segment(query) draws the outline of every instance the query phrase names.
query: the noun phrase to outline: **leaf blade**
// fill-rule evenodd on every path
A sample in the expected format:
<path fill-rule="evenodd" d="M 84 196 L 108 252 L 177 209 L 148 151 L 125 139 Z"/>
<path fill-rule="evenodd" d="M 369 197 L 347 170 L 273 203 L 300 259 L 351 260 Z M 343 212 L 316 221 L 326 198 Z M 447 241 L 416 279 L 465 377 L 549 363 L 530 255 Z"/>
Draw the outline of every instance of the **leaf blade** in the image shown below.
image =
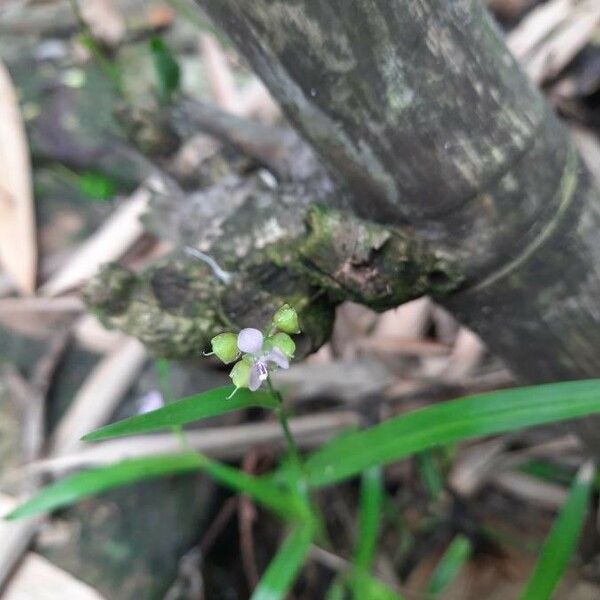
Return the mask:
<path fill-rule="evenodd" d="M 402 596 L 374 577 L 365 572 L 355 570 L 348 575 L 347 580 L 348 585 L 353 592 L 356 598 L 374 600 L 405 600 Z"/>
<path fill-rule="evenodd" d="M 164 41 L 159 37 L 155 37 L 150 40 L 150 50 L 156 75 L 158 89 L 163 100 L 168 101 L 175 92 L 179 90 L 181 81 L 181 69 L 173 53 Z"/>
<path fill-rule="evenodd" d="M 139 481 L 171 474 L 179 474 L 192 471 L 199 470 L 200 466 L 197 455 L 190 453 L 184 453 L 155 457 L 145 457 L 141 459 L 133 459 L 105 467 L 84 471 L 63 479 L 43 489 L 29 500 L 20 505 L 3 518 L 12 520 L 48 512 L 71 505 L 75 502 L 92 496 L 97 493 Z"/>
<path fill-rule="evenodd" d="M 362 474 L 358 535 L 358 539 L 355 551 L 354 562 L 356 569 L 368 572 L 373 562 L 376 551 L 380 525 L 380 520 L 383 498 L 383 480 L 381 467 L 377 466 L 368 469 Z"/>
<path fill-rule="evenodd" d="M 471 396 L 434 405 L 389 420 L 366 430 L 347 434 L 325 445 L 307 458 L 305 469 L 308 483 L 314 487 L 322 487 L 356 475 L 371 466 L 389 463 L 427 449 L 464 440 L 521 429 L 525 427 L 572 419 L 600 411 L 600 380 L 593 379 L 511 389 Z"/>
<path fill-rule="evenodd" d="M 431 577 L 426 591 L 433 596 L 437 597 L 452 581 L 458 574 L 458 573 L 471 554 L 472 547 L 470 541 L 462 535 L 457 535 L 452 541 L 437 565 Z"/>
<path fill-rule="evenodd" d="M 226 398 L 234 390 L 234 386 L 223 386 L 201 394 L 194 395 L 172 402 L 165 406 L 153 411 L 131 417 L 103 427 L 89 433 L 81 439 L 85 441 L 96 441 L 131 435 L 154 432 L 160 430 L 183 425 L 236 410 L 252 407 L 274 408 L 276 404 L 271 395 L 264 391 L 251 392 L 246 389 L 240 389 L 231 399 Z"/>
<path fill-rule="evenodd" d="M 297 525 L 295 529 L 290 533 L 263 575 L 250 600 L 283 600 L 291 588 L 305 560 L 311 545 L 313 533 L 311 525 L 307 523 Z"/>
<path fill-rule="evenodd" d="M 582 528 L 594 481 L 594 469 L 592 463 L 587 463 L 580 470 L 571 488 L 566 501 L 561 510 L 543 547 L 542 552 L 535 569 L 522 595 L 520 600 L 545 600 L 549 599 L 567 567 L 570 558 L 574 551 Z"/>
<path fill-rule="evenodd" d="M 43 489 L 3 518 L 11 520 L 54 511 L 101 492 L 140 481 L 159 477 L 198 471 L 205 471 L 221 483 L 239 492 L 245 493 L 283 517 L 297 519 L 305 514 L 304 504 L 296 497 L 267 480 L 253 476 L 193 452 L 128 459 L 112 465 L 87 470 L 65 478 Z"/>

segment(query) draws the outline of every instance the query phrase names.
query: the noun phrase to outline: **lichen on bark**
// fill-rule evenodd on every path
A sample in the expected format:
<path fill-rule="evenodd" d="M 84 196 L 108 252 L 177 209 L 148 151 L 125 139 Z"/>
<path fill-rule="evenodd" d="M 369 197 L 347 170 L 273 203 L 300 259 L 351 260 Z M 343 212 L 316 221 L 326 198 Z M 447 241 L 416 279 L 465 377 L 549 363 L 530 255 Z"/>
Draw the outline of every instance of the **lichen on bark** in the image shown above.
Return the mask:
<path fill-rule="evenodd" d="M 443 254 L 433 252 L 415 237 L 407 234 L 399 227 L 387 227 L 348 215 L 347 212 L 316 206 L 309 209 L 307 217 L 308 234 L 295 247 L 298 269 L 329 291 L 330 295 L 340 300 L 351 299 L 376 310 L 385 310 L 424 294 L 429 294 L 435 297 L 446 294 L 458 288 L 463 279 L 459 270 Z"/>
<path fill-rule="evenodd" d="M 211 337 L 223 331 L 250 326 L 265 327 L 275 310 L 283 303 L 289 303 L 299 310 L 304 332 L 298 344 L 300 354 L 305 354 L 319 347 L 328 339 L 333 322 L 335 305 L 346 299 L 351 299 L 377 310 L 387 309 L 425 293 L 437 296 L 458 288 L 462 280 L 460 273 L 447 258 L 428 251 L 419 241 L 395 227 L 389 228 L 357 218 L 344 211 L 321 205 L 295 205 L 300 214 L 288 215 L 288 222 L 295 222 L 293 235 L 276 236 L 272 243 L 258 244 L 261 222 L 248 223 L 248 199 L 222 225 L 222 237 L 211 246 L 211 253 L 228 268 L 236 267 L 227 281 L 218 278 L 210 265 L 187 254 L 180 249 L 140 273 L 134 273 L 116 264 L 107 265 L 85 289 L 84 296 L 88 304 L 106 325 L 119 328 L 141 339 L 158 355 L 179 358 L 198 355 L 206 348 Z M 251 237 L 252 243 L 243 257 L 236 256 L 235 223 L 245 223 L 246 228 L 238 227 L 238 235 Z M 266 209 L 263 217 L 272 228 L 273 212 Z M 299 218 L 304 225 L 298 228 Z"/>

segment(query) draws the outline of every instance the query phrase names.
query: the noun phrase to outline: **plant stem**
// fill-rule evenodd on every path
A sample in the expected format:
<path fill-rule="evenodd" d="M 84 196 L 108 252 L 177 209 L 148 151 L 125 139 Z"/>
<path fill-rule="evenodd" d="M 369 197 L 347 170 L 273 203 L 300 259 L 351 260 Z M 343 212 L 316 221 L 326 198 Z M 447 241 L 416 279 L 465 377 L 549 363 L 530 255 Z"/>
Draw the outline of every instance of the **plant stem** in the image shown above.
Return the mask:
<path fill-rule="evenodd" d="M 286 440 L 290 454 L 299 467 L 301 464 L 301 458 L 299 449 L 289 426 L 289 422 L 287 418 L 283 404 L 283 399 L 280 392 L 274 388 L 274 387 L 269 376 L 267 380 L 268 389 L 277 402 L 277 407 L 275 410 Z"/>
<path fill-rule="evenodd" d="M 171 383 L 171 362 L 165 359 L 158 359 L 154 361 L 154 365 L 157 372 L 159 383 L 159 388 L 162 396 L 166 404 L 172 403 L 175 399 Z M 171 426 L 172 432 L 178 440 L 183 450 L 191 451 L 192 449 L 189 443 L 181 425 Z"/>

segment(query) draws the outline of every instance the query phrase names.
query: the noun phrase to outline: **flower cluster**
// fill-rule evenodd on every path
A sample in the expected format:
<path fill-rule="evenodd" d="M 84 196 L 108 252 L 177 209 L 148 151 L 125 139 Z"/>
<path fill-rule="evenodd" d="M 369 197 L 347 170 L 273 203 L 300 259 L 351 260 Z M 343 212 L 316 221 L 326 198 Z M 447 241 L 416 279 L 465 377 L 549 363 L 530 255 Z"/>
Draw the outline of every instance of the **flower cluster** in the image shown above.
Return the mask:
<path fill-rule="evenodd" d="M 252 391 L 256 391 L 268 377 L 269 373 L 278 368 L 287 369 L 295 351 L 295 344 L 289 334 L 296 334 L 300 332 L 297 312 L 290 306 L 286 304 L 275 313 L 269 333 L 266 337 L 260 330 L 253 328 L 242 329 L 237 335 L 233 333 L 223 333 L 216 336 L 211 340 L 212 353 L 226 364 L 235 363 L 230 373 L 232 381 L 236 388 L 248 388 Z"/>

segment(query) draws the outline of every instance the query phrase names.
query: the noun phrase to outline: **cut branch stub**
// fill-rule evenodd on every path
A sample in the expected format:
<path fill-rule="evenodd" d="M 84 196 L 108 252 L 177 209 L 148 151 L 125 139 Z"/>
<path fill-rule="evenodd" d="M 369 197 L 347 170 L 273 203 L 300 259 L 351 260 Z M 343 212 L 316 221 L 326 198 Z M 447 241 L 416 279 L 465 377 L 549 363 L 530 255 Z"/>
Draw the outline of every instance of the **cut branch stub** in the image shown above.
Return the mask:
<path fill-rule="evenodd" d="M 307 216 L 308 234 L 294 248 L 296 255 L 291 263 L 298 270 L 305 273 L 318 286 L 328 291 L 331 297 L 341 301 L 350 299 L 378 310 L 385 310 L 424 294 L 435 296 L 444 295 L 458 288 L 464 278 L 448 259 L 427 249 L 422 243 L 395 227 L 386 227 L 354 217 L 342 211 L 315 206 L 309 209 Z"/>
<path fill-rule="evenodd" d="M 255 246 L 238 264 L 231 280 L 226 283 L 218 279 L 209 265 L 177 252 L 141 273 L 135 274 L 117 265 L 108 265 L 85 290 L 86 301 L 107 325 L 117 327 L 139 338 L 159 355 L 182 358 L 199 355 L 206 347 L 211 337 L 223 331 L 250 326 L 264 326 L 278 307 L 286 302 L 296 307 L 301 315 L 303 334 L 299 342 L 299 354 L 305 354 L 321 346 L 329 337 L 336 305 L 348 297 L 378 310 L 384 310 L 426 293 L 439 296 L 458 288 L 462 281 L 461 273 L 445 258 L 431 253 L 421 244 L 397 228 L 388 228 L 359 219 L 345 212 L 320 206 L 303 208 L 306 226 L 303 232 L 292 239 L 283 239 L 259 249 Z M 213 249 L 215 256 L 224 256 L 216 242 Z M 232 239 L 223 239 L 223 245 L 231 248 Z"/>

